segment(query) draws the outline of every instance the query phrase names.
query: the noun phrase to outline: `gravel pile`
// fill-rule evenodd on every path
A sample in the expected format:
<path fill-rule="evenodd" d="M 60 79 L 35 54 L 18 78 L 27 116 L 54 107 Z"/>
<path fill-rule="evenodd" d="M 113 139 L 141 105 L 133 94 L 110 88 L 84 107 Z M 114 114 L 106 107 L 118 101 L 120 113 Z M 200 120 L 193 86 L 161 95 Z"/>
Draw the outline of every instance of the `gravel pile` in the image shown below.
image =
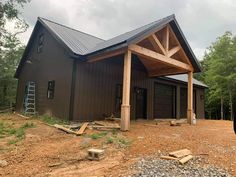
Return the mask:
<path fill-rule="evenodd" d="M 156 158 L 158 159 L 142 159 L 135 165 L 131 168 L 136 172 L 129 176 L 138 177 L 189 177 L 231 177 L 231 175 L 226 171 L 215 167 L 211 165 L 207 165 L 203 167 L 200 163 L 201 159 L 199 157 L 195 157 L 195 158 L 191 160 L 187 163 L 183 165 L 182 166 L 179 162 L 172 160 L 167 160 Z"/>

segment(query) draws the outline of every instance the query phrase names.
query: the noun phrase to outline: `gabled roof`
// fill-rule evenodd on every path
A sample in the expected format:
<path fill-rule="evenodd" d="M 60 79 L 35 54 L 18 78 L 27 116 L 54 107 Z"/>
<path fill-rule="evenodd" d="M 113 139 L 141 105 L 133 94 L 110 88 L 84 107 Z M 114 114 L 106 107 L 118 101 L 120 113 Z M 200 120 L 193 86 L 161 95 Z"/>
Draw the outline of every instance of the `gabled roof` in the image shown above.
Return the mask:
<path fill-rule="evenodd" d="M 38 19 L 46 28 L 57 36 L 65 46 L 70 49 L 73 54 L 81 56 L 87 56 L 96 54 L 101 53 L 105 51 L 111 51 L 120 48 L 125 47 L 132 43 L 158 30 L 164 27 L 165 25 L 170 24 L 184 50 L 186 54 L 190 60 L 194 68 L 195 72 L 201 72 L 200 66 L 184 35 L 179 26 L 175 18 L 175 15 L 171 15 L 166 17 L 148 24 L 141 27 L 125 33 L 117 36 L 108 40 L 103 40 L 94 36 L 73 29 L 57 23 L 51 21 L 43 18 Z"/>
<path fill-rule="evenodd" d="M 16 72 L 15 76 L 17 78 L 24 63 L 26 55 L 29 49 L 32 42 L 32 37 L 37 30 L 37 26 L 42 25 L 67 49 L 69 49 L 70 54 L 74 57 L 77 57 L 85 59 L 88 56 L 94 55 L 102 53 L 106 51 L 110 51 L 125 47 L 146 36 L 162 28 L 168 24 L 171 26 L 183 49 L 190 60 L 194 68 L 195 72 L 199 72 L 201 71 L 199 63 L 191 49 L 178 24 L 176 20 L 174 14 L 169 16 L 161 19 L 141 27 L 125 33 L 115 37 L 108 40 L 104 40 L 88 34 L 71 28 L 43 18 L 39 17 L 34 30 L 30 38 L 29 42 L 23 55 L 22 59 Z"/>
<path fill-rule="evenodd" d="M 48 30 L 56 35 L 74 54 L 80 55 L 84 55 L 88 53 L 90 49 L 95 47 L 98 44 L 103 42 L 105 41 L 101 39 L 83 32 L 73 29 L 68 27 L 51 21 L 40 17 L 38 19 Z"/>

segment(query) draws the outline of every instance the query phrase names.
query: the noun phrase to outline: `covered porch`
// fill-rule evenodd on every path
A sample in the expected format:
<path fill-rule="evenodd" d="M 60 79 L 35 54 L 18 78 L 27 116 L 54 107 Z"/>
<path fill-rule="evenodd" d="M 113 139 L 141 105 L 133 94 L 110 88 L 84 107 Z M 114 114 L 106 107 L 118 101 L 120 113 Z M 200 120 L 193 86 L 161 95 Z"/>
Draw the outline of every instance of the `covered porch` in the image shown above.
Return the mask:
<path fill-rule="evenodd" d="M 161 27 L 156 28 L 150 32 L 150 31 L 140 37 L 137 37 L 130 41 L 127 41 L 127 46 L 110 51 L 109 51 L 89 57 L 89 62 L 94 62 L 113 57 L 119 55 L 123 55 L 124 57 L 122 94 L 121 115 L 121 130 L 126 131 L 130 129 L 130 115 L 131 107 L 130 103 L 131 87 L 131 79 L 132 69 L 131 65 L 133 60 L 132 56 L 136 55 L 145 67 L 149 77 L 151 78 L 161 76 L 188 73 L 188 82 L 187 111 L 187 120 L 189 124 L 192 124 L 193 114 L 193 76 L 194 68 L 190 60 L 178 39 L 171 25 L 167 24 Z"/>

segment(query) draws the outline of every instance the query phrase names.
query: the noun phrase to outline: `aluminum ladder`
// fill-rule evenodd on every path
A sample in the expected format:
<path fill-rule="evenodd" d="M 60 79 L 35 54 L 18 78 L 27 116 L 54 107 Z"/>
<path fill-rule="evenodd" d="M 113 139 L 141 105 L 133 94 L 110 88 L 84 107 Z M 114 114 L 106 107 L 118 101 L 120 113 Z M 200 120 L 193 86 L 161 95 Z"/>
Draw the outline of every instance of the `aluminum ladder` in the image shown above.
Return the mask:
<path fill-rule="evenodd" d="M 36 111 L 35 106 L 35 84 L 36 86 L 35 82 L 29 81 L 31 82 L 28 82 L 26 90 L 25 101 L 24 100 L 25 108 L 25 114 L 28 115 L 35 115 Z"/>

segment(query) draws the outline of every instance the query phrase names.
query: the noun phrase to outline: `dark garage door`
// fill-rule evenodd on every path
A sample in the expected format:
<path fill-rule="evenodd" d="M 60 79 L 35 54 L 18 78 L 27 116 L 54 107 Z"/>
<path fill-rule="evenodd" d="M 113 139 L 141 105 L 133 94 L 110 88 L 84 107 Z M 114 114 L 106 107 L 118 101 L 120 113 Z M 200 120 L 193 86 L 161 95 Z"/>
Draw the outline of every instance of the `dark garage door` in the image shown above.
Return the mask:
<path fill-rule="evenodd" d="M 157 83 L 156 82 L 154 89 L 154 118 L 171 118 L 175 117 L 175 87 L 173 86 Z"/>

